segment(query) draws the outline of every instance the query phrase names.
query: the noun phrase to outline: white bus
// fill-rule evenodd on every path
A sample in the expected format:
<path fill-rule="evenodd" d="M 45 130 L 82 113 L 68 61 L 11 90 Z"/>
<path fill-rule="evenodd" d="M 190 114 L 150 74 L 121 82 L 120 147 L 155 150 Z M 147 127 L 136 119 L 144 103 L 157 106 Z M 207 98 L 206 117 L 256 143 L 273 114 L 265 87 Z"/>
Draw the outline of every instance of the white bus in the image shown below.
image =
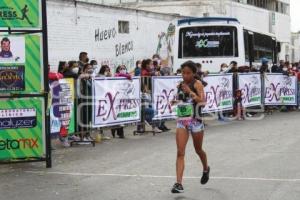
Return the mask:
<path fill-rule="evenodd" d="M 203 70 L 207 70 L 210 72 L 218 72 L 222 63 L 230 64 L 231 61 L 236 61 L 239 66 L 243 66 L 260 65 L 261 59 L 266 57 L 269 61 L 269 63 L 277 63 L 277 55 L 280 50 L 280 44 L 276 42 L 275 36 L 270 34 L 265 34 L 250 30 L 241 25 L 237 19 L 233 18 L 213 17 L 207 18 L 192 18 L 179 20 L 176 29 L 176 34 L 174 54 L 174 72 L 178 69 L 182 63 L 188 60 L 191 60 L 202 65 Z"/>

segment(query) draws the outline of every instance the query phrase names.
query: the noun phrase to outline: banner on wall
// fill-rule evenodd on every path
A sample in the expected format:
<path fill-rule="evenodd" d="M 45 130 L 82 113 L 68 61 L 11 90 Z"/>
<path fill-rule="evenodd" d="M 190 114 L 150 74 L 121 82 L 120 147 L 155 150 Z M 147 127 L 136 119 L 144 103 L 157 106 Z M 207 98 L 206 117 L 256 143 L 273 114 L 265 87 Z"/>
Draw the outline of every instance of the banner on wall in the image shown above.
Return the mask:
<path fill-rule="evenodd" d="M 62 127 L 66 128 L 67 129 L 69 134 L 71 134 L 75 132 L 75 113 L 74 104 L 75 98 L 74 83 L 74 79 L 70 78 L 65 78 L 67 79 L 62 79 L 58 81 L 54 81 L 50 83 L 50 87 L 52 99 L 50 111 L 50 120 L 51 134 L 59 134 Z"/>
<path fill-rule="evenodd" d="M 264 78 L 265 82 L 264 101 L 266 106 L 267 105 L 297 105 L 297 77 L 293 76 L 287 76 L 280 74 L 266 74 Z"/>
<path fill-rule="evenodd" d="M 238 86 L 242 93 L 242 105 L 243 107 L 247 107 L 258 106 L 262 104 L 262 84 L 261 77 L 260 73 L 246 73 L 244 74 L 239 74 L 238 77 Z"/>
<path fill-rule="evenodd" d="M 172 105 L 171 102 L 172 101 L 176 99 L 177 91 L 177 87 L 182 80 L 182 77 L 178 76 L 167 77 L 161 76 L 163 77 L 152 77 L 152 107 L 153 107 L 155 111 L 155 115 L 153 119 L 153 120 L 162 119 L 169 119 L 176 118 L 176 105 Z"/>
<path fill-rule="evenodd" d="M 208 85 L 204 88 L 206 99 L 206 105 L 203 109 L 202 113 L 208 113 L 220 111 L 231 110 L 233 109 L 233 75 L 231 74 L 226 74 L 224 75 L 211 75 L 204 78 L 204 81 L 208 83 Z"/>
<path fill-rule="evenodd" d="M 41 56 L 42 53 L 41 36 L 40 34 L 36 34 L 32 35 L 0 35 L 1 48 L 0 51 L 0 92 L 13 92 L 17 94 L 39 93 L 43 91 L 43 70 Z"/>
<path fill-rule="evenodd" d="M 43 157 L 45 153 L 45 130 L 44 121 L 45 123 L 44 98 L 24 98 L 22 99 L 16 99 L 10 100 L 6 99 L 0 100 L 0 160 L 18 159 L 20 158 Z"/>
<path fill-rule="evenodd" d="M 31 28 L 41 28 L 41 0 L 21 0 L 23 1 L 17 0 L 1 0 L 0 3 L 0 27 L 7 28 L 7 27 L 14 28 L 28 29 Z"/>
<path fill-rule="evenodd" d="M 141 89 L 140 78 L 134 77 L 131 81 L 124 78 L 109 78 L 105 79 L 99 78 L 93 79 L 93 86 L 92 90 L 93 102 L 93 112 L 92 123 L 93 127 L 105 127 L 138 122 L 140 121 L 141 113 L 140 98 L 141 94 L 140 93 Z"/>

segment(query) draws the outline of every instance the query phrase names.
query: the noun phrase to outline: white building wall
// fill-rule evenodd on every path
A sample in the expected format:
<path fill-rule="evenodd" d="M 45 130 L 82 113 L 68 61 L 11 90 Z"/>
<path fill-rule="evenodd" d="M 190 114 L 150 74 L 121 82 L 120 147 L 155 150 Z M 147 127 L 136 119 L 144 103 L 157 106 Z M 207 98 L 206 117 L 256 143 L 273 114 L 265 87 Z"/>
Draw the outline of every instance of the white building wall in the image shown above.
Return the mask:
<path fill-rule="evenodd" d="M 296 33 L 292 33 L 292 59 L 291 57 L 292 62 L 299 62 L 300 60 L 300 32 Z"/>
<path fill-rule="evenodd" d="M 136 60 L 151 57 L 156 51 L 158 43 L 158 35 L 162 32 L 166 32 L 169 25 L 177 17 L 176 16 L 155 14 L 147 12 L 107 7 L 103 6 L 84 3 L 78 3 L 76 8 L 73 2 L 47 0 L 49 43 L 49 59 L 52 70 L 56 70 L 59 61 L 78 60 L 78 56 L 81 51 L 88 52 L 90 60 L 95 59 L 101 64 L 108 64 L 113 68 L 120 64 L 126 64 L 129 68 L 133 69 L 135 65 Z M 130 25 L 130 34 L 118 34 L 118 20 L 129 21 Z M 129 42 L 133 44 L 133 49 L 122 55 L 116 55 L 116 46 L 120 44 L 123 45 Z M 111 37 L 100 41 L 95 41 L 95 31 L 99 29 L 99 32 L 105 31 L 116 32 Z"/>

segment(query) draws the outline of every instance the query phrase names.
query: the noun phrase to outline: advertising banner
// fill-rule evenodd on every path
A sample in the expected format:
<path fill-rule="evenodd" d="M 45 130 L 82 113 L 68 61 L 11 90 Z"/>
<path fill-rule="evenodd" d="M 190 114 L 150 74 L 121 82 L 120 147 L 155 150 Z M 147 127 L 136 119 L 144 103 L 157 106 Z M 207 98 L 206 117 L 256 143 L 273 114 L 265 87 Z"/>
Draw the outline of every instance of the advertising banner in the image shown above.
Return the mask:
<path fill-rule="evenodd" d="M 74 79 L 70 78 L 65 78 L 67 79 L 62 79 L 58 81 L 54 81 L 50 83 L 50 87 L 52 100 L 51 104 L 50 113 L 50 120 L 51 134 L 57 134 L 59 133 L 61 128 L 63 127 L 67 130 L 69 134 L 71 134 L 75 132 L 75 115 L 74 104 L 75 98 L 74 83 Z"/>
<path fill-rule="evenodd" d="M 18 94 L 39 93 L 43 91 L 43 70 L 41 56 L 42 53 L 41 36 L 40 34 L 36 34 L 32 35 L 0 35 L 0 40 L 1 44 L 0 49 L 0 92 L 4 93 L 6 92 L 10 93 L 12 92 Z"/>
<path fill-rule="evenodd" d="M 8 28 L 6 27 L 22 29 L 39 28 L 41 27 L 41 1 L 39 0 L 1 0 L 0 3 L 0 28 Z"/>
<path fill-rule="evenodd" d="M 178 88 L 177 87 L 180 83 L 182 81 L 182 77 L 180 76 L 173 76 L 171 77 L 153 77 L 152 80 L 152 99 L 152 107 L 154 108 L 155 112 L 154 120 L 161 119 L 169 119 L 176 118 L 176 105 L 172 105 L 171 102 L 172 101 L 176 99 L 177 92 Z"/>
<path fill-rule="evenodd" d="M 248 107 L 257 106 L 262 104 L 262 86 L 261 75 L 258 73 L 246 73 L 244 74 L 239 74 L 238 77 L 238 82 L 239 90 L 241 90 L 242 94 L 242 106 L 244 107 Z"/>
<path fill-rule="evenodd" d="M 265 81 L 265 89 L 264 94 L 265 92 L 264 99 L 265 105 L 297 105 L 297 77 L 293 76 L 287 76 L 280 74 L 266 74 L 264 79 Z"/>
<path fill-rule="evenodd" d="M 93 103 L 93 127 L 98 127 L 111 126 L 132 123 L 139 122 L 141 115 L 141 108 L 140 101 L 141 93 L 140 78 L 134 77 L 131 81 L 124 78 L 113 78 L 105 79 L 99 78 L 93 79 L 93 87 L 92 91 Z"/>
<path fill-rule="evenodd" d="M 3 91 L 24 91 L 25 89 L 25 67 L 23 66 L 0 66 L 0 92 Z"/>
<path fill-rule="evenodd" d="M 33 158 L 43 157 L 45 153 L 45 131 L 44 127 L 45 119 L 44 102 L 43 98 L 23 98 L 21 99 L 16 99 L 12 100 L 8 99 L 1 99 L 0 102 L 0 160 L 7 160 L 23 158 Z"/>
<path fill-rule="evenodd" d="M 233 78 L 232 74 L 227 74 L 223 75 L 211 75 L 204 78 L 204 81 L 208 83 L 208 85 L 204 88 L 206 99 L 206 105 L 203 109 L 202 113 L 207 113 L 219 111 L 223 110 L 232 110 L 233 108 Z"/>

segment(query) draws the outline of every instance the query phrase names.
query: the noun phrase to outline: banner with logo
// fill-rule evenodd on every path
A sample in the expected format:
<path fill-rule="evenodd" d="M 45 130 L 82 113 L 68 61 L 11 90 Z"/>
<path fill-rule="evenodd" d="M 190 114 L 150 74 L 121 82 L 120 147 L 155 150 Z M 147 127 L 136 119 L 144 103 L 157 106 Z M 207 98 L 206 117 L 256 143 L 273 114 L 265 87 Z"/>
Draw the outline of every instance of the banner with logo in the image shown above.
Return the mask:
<path fill-rule="evenodd" d="M 41 1 L 39 0 L 1 0 L 0 3 L 0 28 L 8 28 L 6 27 L 22 29 L 37 28 L 41 28 Z"/>
<path fill-rule="evenodd" d="M 169 119 L 176 118 L 176 105 L 172 105 L 171 102 L 172 101 L 176 99 L 177 91 L 177 87 L 180 83 L 182 81 L 182 77 L 180 76 L 165 77 L 161 76 L 163 77 L 152 77 L 152 106 L 155 111 L 155 115 L 153 119 L 153 120 L 162 119 Z"/>
<path fill-rule="evenodd" d="M 211 75 L 204 78 L 204 81 L 208 83 L 208 85 L 204 88 L 206 99 L 206 105 L 203 109 L 202 113 L 209 113 L 223 110 L 232 110 L 233 108 L 233 75 L 231 74 L 226 74 L 224 75 Z"/>
<path fill-rule="evenodd" d="M 45 153 L 45 135 L 44 102 L 43 98 L 24 98 L 20 99 L 1 99 L 0 102 L 0 160 L 7 160 L 23 158 L 33 158 L 43 157 Z"/>
<path fill-rule="evenodd" d="M 248 107 L 257 106 L 262 104 L 262 86 L 261 75 L 258 73 L 246 73 L 244 74 L 239 74 L 238 77 L 238 86 L 242 93 L 242 106 L 244 107 Z"/>
<path fill-rule="evenodd" d="M 51 134 L 59 134 L 62 127 L 63 127 L 67 130 L 69 134 L 71 134 L 75 132 L 75 115 L 74 104 L 75 98 L 74 83 L 74 79 L 70 78 L 65 78 L 67 79 L 62 79 L 58 81 L 54 81 L 50 83 L 51 99 L 52 99 L 50 111 L 50 120 Z"/>
<path fill-rule="evenodd" d="M 93 103 L 93 117 L 92 121 L 93 127 L 107 127 L 117 125 L 139 122 L 141 117 L 140 94 L 141 89 L 140 85 L 140 78 L 134 77 L 131 81 L 124 78 L 111 78 L 105 79 L 99 78 L 93 79 L 93 87 L 92 91 Z"/>
<path fill-rule="evenodd" d="M 0 66 L 0 92 L 3 91 L 24 91 L 25 89 L 25 66 Z"/>
<path fill-rule="evenodd" d="M 18 94 L 39 93 L 43 91 L 43 70 L 41 56 L 42 53 L 41 36 L 40 34 L 36 34 L 32 35 L 0 35 L 1 48 L 0 49 L 0 92 L 5 93 L 10 93 L 12 92 Z"/>
<path fill-rule="evenodd" d="M 287 76 L 280 74 L 266 74 L 264 78 L 265 84 L 264 98 L 265 105 L 297 105 L 297 77 L 293 76 Z"/>

